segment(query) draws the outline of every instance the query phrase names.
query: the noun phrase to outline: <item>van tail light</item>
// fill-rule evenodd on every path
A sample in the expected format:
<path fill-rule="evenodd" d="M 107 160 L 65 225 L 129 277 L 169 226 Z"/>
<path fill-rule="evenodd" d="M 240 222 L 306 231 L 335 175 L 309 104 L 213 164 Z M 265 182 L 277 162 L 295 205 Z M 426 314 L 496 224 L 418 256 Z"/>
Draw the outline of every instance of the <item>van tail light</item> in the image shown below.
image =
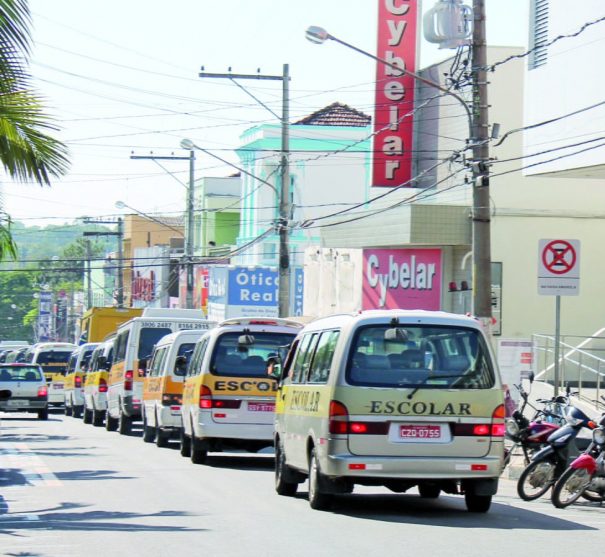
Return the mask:
<path fill-rule="evenodd" d="M 494 411 L 492 415 L 492 421 L 490 435 L 493 437 L 504 437 L 506 431 L 505 418 L 505 406 L 501 403 Z"/>
<path fill-rule="evenodd" d="M 332 399 L 329 406 L 329 432 L 333 434 L 348 434 L 348 411 L 345 405 L 338 401 Z"/>
<path fill-rule="evenodd" d="M 99 382 L 99 393 L 107 393 L 108 389 L 107 381 L 103 378 L 101 378 Z"/>
<path fill-rule="evenodd" d="M 82 377 L 80 376 L 76 376 L 75 379 L 75 388 L 81 388 L 82 386 Z"/>
<path fill-rule="evenodd" d="M 124 378 L 124 390 L 127 391 L 132 391 L 133 389 L 133 371 L 128 369 L 125 373 Z"/>
<path fill-rule="evenodd" d="M 38 387 L 37 398 L 42 399 L 47 399 L 48 395 L 48 389 L 46 385 Z"/>
<path fill-rule="evenodd" d="M 240 408 L 242 401 L 237 399 L 222 399 L 216 400 L 215 398 L 212 402 L 212 408 L 229 409 L 236 409 Z"/>
<path fill-rule="evenodd" d="M 205 385 L 200 386 L 199 403 L 199 409 L 212 409 L 212 391 Z"/>
<path fill-rule="evenodd" d="M 179 407 L 182 403 L 182 395 L 178 394 L 163 394 L 162 397 L 162 405 L 167 406 L 178 405 Z"/>
<path fill-rule="evenodd" d="M 504 437 L 506 428 L 504 421 L 504 406 L 500 405 L 493 411 L 491 423 L 459 424 L 453 424 L 454 435 L 459 436 L 499 437 Z"/>

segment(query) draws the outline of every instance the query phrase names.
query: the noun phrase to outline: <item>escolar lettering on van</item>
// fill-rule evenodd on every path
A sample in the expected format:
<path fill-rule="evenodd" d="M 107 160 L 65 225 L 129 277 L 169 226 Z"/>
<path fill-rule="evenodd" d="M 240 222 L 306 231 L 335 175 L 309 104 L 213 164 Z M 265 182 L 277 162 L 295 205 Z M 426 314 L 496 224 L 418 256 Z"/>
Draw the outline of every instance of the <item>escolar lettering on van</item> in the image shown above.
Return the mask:
<path fill-rule="evenodd" d="M 268 392 L 270 391 L 277 392 L 277 383 L 265 381 L 236 381 L 232 380 L 230 381 L 215 381 L 214 386 L 214 390 L 219 391 L 251 391 L 255 389 Z"/>
<path fill-rule="evenodd" d="M 320 391 L 293 391 L 289 406 L 289 409 L 294 411 L 317 412 L 319 408 L 320 395 Z"/>
<path fill-rule="evenodd" d="M 389 414 L 412 415 L 452 415 L 463 415 L 467 416 L 472 415 L 469 403 L 448 403 L 442 404 L 431 402 L 427 403 L 421 402 L 377 401 L 370 401 L 370 414 Z"/>

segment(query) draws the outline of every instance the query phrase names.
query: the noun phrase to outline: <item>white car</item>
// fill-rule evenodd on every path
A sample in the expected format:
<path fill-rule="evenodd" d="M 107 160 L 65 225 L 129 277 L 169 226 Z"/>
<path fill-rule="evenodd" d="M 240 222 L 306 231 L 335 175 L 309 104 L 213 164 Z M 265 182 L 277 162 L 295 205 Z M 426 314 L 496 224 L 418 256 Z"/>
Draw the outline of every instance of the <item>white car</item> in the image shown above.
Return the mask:
<path fill-rule="evenodd" d="M 39 419 L 48 420 L 48 389 L 44 375 L 39 365 L 25 364 L 0 364 L 0 391 L 10 391 L 10 398 L 3 400 L 0 396 L 0 410 L 6 412 L 24 412 L 37 413 Z"/>

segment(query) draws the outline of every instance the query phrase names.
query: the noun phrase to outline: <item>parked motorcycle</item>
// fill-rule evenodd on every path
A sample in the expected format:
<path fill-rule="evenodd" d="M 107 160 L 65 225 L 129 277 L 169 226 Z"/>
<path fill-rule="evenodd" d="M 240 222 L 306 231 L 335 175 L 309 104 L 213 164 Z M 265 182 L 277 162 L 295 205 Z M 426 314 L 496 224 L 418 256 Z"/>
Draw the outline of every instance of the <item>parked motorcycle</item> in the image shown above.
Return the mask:
<path fill-rule="evenodd" d="M 562 474 L 554 486 L 551 498 L 553 504 L 558 508 L 564 508 L 573 503 L 580 497 L 592 501 L 601 502 L 605 500 L 605 413 L 600 420 L 598 428 L 594 429 L 592 433 L 592 442 L 585 452 L 576 458 Z"/>
<path fill-rule="evenodd" d="M 530 462 L 520 475 L 517 485 L 518 495 L 524 500 L 529 501 L 537 499 L 546 493 L 563 473 L 571 460 L 580 454 L 590 443 L 590 439 L 577 439 L 579 432 L 584 428 L 595 429 L 598 425 L 589 417 L 576 407 L 570 406 L 565 410 L 566 424 L 555 431 L 547 438 L 547 446 L 535 453 Z"/>
<path fill-rule="evenodd" d="M 548 437 L 564 423 L 564 410 L 569 404 L 569 390 L 566 397 L 560 396 L 549 399 L 538 399 L 538 403 L 542 404 L 542 408 L 537 408 L 529 403 L 529 396 L 534 377 L 532 372 L 529 377 L 530 385 L 530 391 L 526 392 L 521 385 L 515 385 L 523 401 L 521 407 L 514 411 L 511 417 L 506 419 L 506 438 L 513 444 L 505 449 L 503 468 L 507 466 L 516 450 L 520 447 L 523 453 L 525 465 L 529 464 L 531 458 L 535 452 L 541 449 L 546 445 Z M 528 405 L 535 411 L 530 420 L 524 414 Z"/>

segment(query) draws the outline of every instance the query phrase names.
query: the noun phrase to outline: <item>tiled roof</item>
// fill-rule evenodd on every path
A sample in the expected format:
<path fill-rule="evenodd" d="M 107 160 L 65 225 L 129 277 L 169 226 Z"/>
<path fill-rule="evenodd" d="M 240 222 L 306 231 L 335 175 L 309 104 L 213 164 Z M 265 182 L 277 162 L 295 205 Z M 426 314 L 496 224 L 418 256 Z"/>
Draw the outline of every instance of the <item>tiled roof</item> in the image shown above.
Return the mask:
<path fill-rule="evenodd" d="M 351 127 L 364 127 L 370 125 L 371 121 L 371 117 L 345 104 L 336 102 L 328 106 L 315 112 L 308 116 L 294 123 L 294 125 L 336 126 Z"/>

